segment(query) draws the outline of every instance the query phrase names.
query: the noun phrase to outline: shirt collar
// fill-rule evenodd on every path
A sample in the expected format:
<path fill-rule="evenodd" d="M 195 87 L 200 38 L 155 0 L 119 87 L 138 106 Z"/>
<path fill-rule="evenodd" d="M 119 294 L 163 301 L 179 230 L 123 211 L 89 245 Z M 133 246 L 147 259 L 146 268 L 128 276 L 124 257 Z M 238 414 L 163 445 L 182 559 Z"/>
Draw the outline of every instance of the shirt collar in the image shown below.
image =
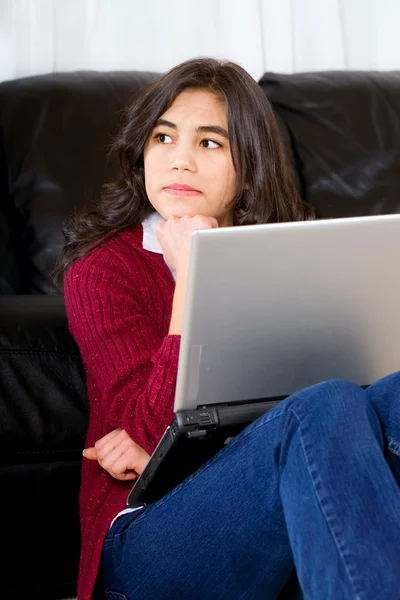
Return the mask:
<path fill-rule="evenodd" d="M 156 234 L 156 228 L 158 224 L 165 221 L 161 215 L 157 212 L 153 212 L 142 222 L 143 230 L 143 249 L 160 254 L 163 254 L 163 251 L 157 239 Z"/>
<path fill-rule="evenodd" d="M 161 215 L 157 212 L 153 212 L 142 222 L 143 230 L 143 240 L 142 245 L 145 250 L 164 255 L 163 251 L 157 239 L 156 234 L 156 228 L 158 224 L 165 221 Z M 167 265 L 175 281 L 176 281 L 176 272 L 172 268 Z"/>

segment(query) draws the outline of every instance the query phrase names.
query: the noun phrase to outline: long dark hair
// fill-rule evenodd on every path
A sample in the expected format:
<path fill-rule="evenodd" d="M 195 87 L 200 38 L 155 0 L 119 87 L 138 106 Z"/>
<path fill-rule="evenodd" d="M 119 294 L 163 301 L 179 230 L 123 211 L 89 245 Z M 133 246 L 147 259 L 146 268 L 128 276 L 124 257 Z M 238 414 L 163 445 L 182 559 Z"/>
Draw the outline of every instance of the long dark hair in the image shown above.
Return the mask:
<path fill-rule="evenodd" d="M 234 226 L 309 219 L 315 217 L 312 207 L 301 200 L 296 188 L 292 171 L 271 105 L 260 86 L 243 68 L 232 62 L 206 58 L 199 58 L 182 63 L 154 81 L 125 112 L 121 129 L 112 147 L 112 151 L 116 152 L 120 166 L 120 175 L 118 179 L 105 185 L 101 197 L 90 207 L 70 217 L 63 226 L 65 243 L 53 276 L 56 284 L 62 288 L 64 276 L 71 264 L 121 231 L 138 225 L 154 210 L 145 192 L 143 152 L 146 143 L 158 119 L 171 105 L 179 94 L 186 89 L 204 89 L 217 95 L 224 101 L 227 112 L 231 152 L 237 180 L 233 219 Z"/>

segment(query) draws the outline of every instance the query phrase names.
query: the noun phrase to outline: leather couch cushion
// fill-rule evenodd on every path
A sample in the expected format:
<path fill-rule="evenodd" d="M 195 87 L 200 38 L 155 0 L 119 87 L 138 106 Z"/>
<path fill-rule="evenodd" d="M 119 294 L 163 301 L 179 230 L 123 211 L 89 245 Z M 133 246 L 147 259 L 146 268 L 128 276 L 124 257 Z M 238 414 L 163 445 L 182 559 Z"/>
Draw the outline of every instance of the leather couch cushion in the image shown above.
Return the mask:
<path fill-rule="evenodd" d="M 9 196 L 15 209 L 9 226 L 11 239 L 18 240 L 19 287 L 15 291 L 22 294 L 55 292 L 50 276 L 63 243 L 60 225 L 75 207 L 80 207 L 99 195 L 102 185 L 116 174 L 115 160 L 107 160 L 110 143 L 118 128 L 121 111 L 139 89 L 148 84 L 156 76 L 150 73 L 122 72 L 77 72 L 73 73 L 60 73 L 24 78 L 0 84 L 0 129 L 3 137 L 4 153 L 9 183 Z"/>
<path fill-rule="evenodd" d="M 1 597 L 17 600 L 48 600 L 75 596 L 80 547 L 79 504 L 80 470 L 88 417 L 88 407 L 84 371 L 77 346 L 68 332 L 63 297 L 54 295 L 2 295 L 0 300 L 0 476 L 2 491 L 0 498 L 0 512 L 3 517 L 2 539 L 6 541 L 7 551 L 3 558 Z"/>
<path fill-rule="evenodd" d="M 81 459 L 88 418 L 88 406 L 84 371 L 77 346 L 68 331 L 63 298 L 58 296 L 8 296 L 0 297 L 0 421 L 1 425 L 0 448 L 1 464 L 17 464 L 40 461 L 49 462 L 56 460 Z"/>
<path fill-rule="evenodd" d="M 265 73 L 259 83 L 273 104 L 289 136 L 299 175 L 302 196 L 316 208 L 317 216 L 324 218 L 400 212 L 400 72 L 317 72 L 286 75 Z"/>
<path fill-rule="evenodd" d="M 8 187 L 8 179 L 4 148 L 0 130 L 0 294 L 9 294 L 16 293 L 19 288 L 18 275 L 18 269 L 16 263 L 16 256 L 15 252 L 16 246 L 16 240 L 12 240 L 9 223 L 10 223 L 10 209 L 12 210 Z"/>

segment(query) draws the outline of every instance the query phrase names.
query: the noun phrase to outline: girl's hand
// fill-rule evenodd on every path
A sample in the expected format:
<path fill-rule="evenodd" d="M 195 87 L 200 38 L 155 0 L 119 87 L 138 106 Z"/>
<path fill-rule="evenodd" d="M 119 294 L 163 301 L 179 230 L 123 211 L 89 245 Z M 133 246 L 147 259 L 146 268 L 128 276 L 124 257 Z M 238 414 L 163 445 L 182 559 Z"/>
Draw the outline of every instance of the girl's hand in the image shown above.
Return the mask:
<path fill-rule="evenodd" d="M 149 454 L 146 451 L 133 441 L 124 429 L 118 428 L 108 434 L 96 442 L 94 447 L 86 448 L 83 452 L 83 456 L 90 460 L 97 460 L 101 467 L 107 471 L 114 478 L 120 480 L 135 480 L 144 470 L 150 458 Z"/>
<path fill-rule="evenodd" d="M 164 254 L 164 258 L 168 265 L 180 275 L 186 276 L 188 268 L 191 238 L 192 231 L 203 229 L 218 228 L 218 222 L 216 218 L 200 215 L 192 217 L 185 216 L 183 217 L 169 217 L 165 222 L 158 224 L 156 234 Z"/>

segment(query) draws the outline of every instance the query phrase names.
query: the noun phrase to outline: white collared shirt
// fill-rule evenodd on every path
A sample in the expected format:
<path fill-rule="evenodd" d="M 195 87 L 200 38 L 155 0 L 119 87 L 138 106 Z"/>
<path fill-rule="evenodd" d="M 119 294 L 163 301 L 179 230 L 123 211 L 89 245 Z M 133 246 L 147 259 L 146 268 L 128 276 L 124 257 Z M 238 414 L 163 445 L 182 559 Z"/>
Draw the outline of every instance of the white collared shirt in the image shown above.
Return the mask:
<path fill-rule="evenodd" d="M 157 239 L 156 234 L 156 228 L 158 224 L 165 221 L 163 218 L 158 212 L 154 211 L 142 222 L 143 230 L 143 248 L 148 251 L 163 254 L 163 251 Z M 176 272 L 172 268 L 167 265 L 169 268 L 175 281 L 176 281 Z"/>

